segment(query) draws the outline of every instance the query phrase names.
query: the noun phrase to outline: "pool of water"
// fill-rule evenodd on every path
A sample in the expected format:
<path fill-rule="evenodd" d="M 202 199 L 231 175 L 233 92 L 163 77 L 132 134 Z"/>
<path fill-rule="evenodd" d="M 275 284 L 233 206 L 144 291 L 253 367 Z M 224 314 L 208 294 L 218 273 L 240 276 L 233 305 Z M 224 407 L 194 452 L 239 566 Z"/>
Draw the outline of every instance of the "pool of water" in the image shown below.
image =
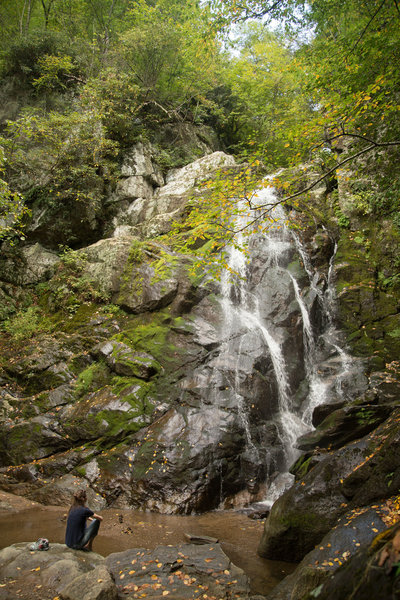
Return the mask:
<path fill-rule="evenodd" d="M 93 550 L 104 556 L 134 547 L 153 549 L 160 545 L 176 545 L 187 542 L 185 534 L 210 536 L 219 540 L 224 551 L 235 564 L 244 570 L 250 579 L 252 593 L 267 594 L 284 577 L 292 572 L 296 565 L 288 563 L 263 559 L 255 553 L 262 533 L 263 522 L 249 519 L 246 515 L 233 511 L 217 511 L 195 516 L 172 516 L 136 511 L 108 509 L 102 511 L 103 520 L 98 537 L 94 541 Z M 47 537 L 51 543 L 64 543 L 66 509 L 55 507 L 35 508 L 13 513 L 0 510 L 0 547 L 2 548 L 17 542 L 31 542 L 40 537 Z"/>

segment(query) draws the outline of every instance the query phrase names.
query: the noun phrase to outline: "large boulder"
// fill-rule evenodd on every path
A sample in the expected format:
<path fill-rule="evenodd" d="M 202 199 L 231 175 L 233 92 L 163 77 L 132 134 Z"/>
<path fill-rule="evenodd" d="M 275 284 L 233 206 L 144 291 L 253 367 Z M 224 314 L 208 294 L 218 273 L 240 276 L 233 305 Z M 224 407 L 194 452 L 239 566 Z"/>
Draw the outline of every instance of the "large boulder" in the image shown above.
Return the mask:
<path fill-rule="evenodd" d="M 104 558 L 97 554 L 71 550 L 63 544 L 56 544 L 50 543 L 49 551 L 31 551 L 31 543 L 17 543 L 0 551 L 0 577 L 3 582 L 2 586 L 9 589 L 9 593 L 16 595 L 10 597 L 18 597 L 17 590 L 21 589 L 39 590 L 44 596 L 51 592 L 66 600 L 117 600 L 117 590 L 109 573 L 104 564 Z"/>
<path fill-rule="evenodd" d="M 177 219 L 186 205 L 196 184 L 210 175 L 219 168 L 226 168 L 235 166 L 235 161 L 233 157 L 222 152 L 213 152 L 179 169 L 172 170 L 168 173 L 165 184 L 155 189 L 153 194 L 147 182 L 149 178 L 155 180 L 149 173 L 150 167 L 135 165 L 131 167 L 126 166 L 123 172 L 143 172 L 148 171 L 146 175 L 133 175 L 119 182 L 114 200 L 120 204 L 119 212 L 114 219 L 113 223 L 116 228 L 122 225 L 132 227 L 144 237 L 152 237 L 170 231 L 171 221 Z M 125 200 L 132 200 L 128 205 Z M 156 182 L 161 182 L 158 176 Z"/>
<path fill-rule="evenodd" d="M 294 571 L 275 587 L 271 593 L 267 595 L 268 600 L 290 600 L 300 598 L 304 598 L 307 593 L 316 588 L 331 578 L 335 571 L 352 558 L 359 550 L 368 546 L 377 535 L 387 529 L 388 513 L 386 503 L 352 510 L 342 517 L 331 531 L 326 534 L 317 546 L 306 555 Z"/>
<path fill-rule="evenodd" d="M 109 555 L 106 559 L 92 552 L 88 553 L 69 549 L 66 545 L 50 543 L 49 551 L 30 551 L 31 543 L 15 544 L 0 551 L 0 562 L 1 598 L 16 598 L 21 593 L 27 593 L 34 589 L 43 598 L 58 596 L 62 600 L 116 600 L 129 594 L 130 598 L 148 597 L 156 599 L 168 596 L 176 599 L 187 600 L 197 598 L 201 590 L 206 597 L 227 600 L 233 597 L 248 597 L 248 581 L 244 572 L 233 564 L 224 553 L 219 544 L 215 542 L 201 545 L 193 544 L 184 544 L 176 547 L 168 546 L 160 546 L 153 550 L 137 548 Z"/>
<path fill-rule="evenodd" d="M 16 285 L 25 286 L 39 283 L 48 280 L 54 273 L 56 266 L 60 260 L 56 253 L 43 247 L 38 243 L 24 247 L 19 251 L 13 249 L 8 252 L 0 263 L 0 280 Z"/>
<path fill-rule="evenodd" d="M 105 564 L 113 576 L 120 594 L 129 594 L 133 598 L 146 594 L 146 597 L 155 598 L 169 597 L 182 600 L 196 598 L 202 592 L 205 597 L 227 600 L 233 597 L 241 598 L 248 597 L 248 581 L 243 571 L 234 565 L 224 553 L 218 543 L 206 543 L 201 545 L 193 544 L 183 544 L 177 547 L 167 546 L 160 546 L 151 551 L 145 549 L 135 548 L 122 552 L 112 554 L 106 558 Z"/>
<path fill-rule="evenodd" d="M 265 530 L 258 549 L 259 554 L 267 558 L 277 558 L 296 561 L 302 559 L 336 523 L 337 519 L 350 508 L 364 506 L 377 500 L 390 497 L 400 483 L 400 429 L 398 421 L 400 414 L 400 410 L 395 410 L 387 420 L 369 435 L 321 458 L 302 479 L 300 479 L 275 503 L 265 524 Z"/>
<path fill-rule="evenodd" d="M 363 547 L 345 563 L 330 577 L 305 596 L 305 600 L 311 600 L 316 597 L 322 600 L 335 600 L 339 598 L 357 600 L 366 600 L 372 598 L 378 598 L 382 600 L 391 600 L 400 596 L 400 580 L 397 569 L 400 556 L 400 537 L 399 522 L 382 533 L 378 533 L 371 542 Z"/>

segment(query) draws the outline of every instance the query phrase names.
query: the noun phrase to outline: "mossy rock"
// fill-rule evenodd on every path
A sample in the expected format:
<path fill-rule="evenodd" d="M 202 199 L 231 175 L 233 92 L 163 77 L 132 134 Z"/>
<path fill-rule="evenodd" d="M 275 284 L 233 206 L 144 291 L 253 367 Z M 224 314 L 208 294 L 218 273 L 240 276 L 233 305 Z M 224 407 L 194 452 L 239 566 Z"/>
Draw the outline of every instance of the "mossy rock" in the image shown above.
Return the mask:
<path fill-rule="evenodd" d="M 76 398 L 80 398 L 105 386 L 111 380 L 111 373 L 106 364 L 101 362 L 95 362 L 82 371 L 77 378 L 74 387 L 74 394 Z"/>
<path fill-rule="evenodd" d="M 133 377 L 137 377 L 145 380 L 149 380 L 161 370 L 161 365 L 149 354 L 145 352 L 134 350 L 129 346 L 121 342 L 115 340 L 111 340 L 104 343 L 100 343 L 91 350 L 92 355 L 99 357 L 104 359 L 110 369 L 120 376 Z"/>
<path fill-rule="evenodd" d="M 395 406 L 388 404 L 377 405 L 373 404 L 359 404 L 357 403 L 352 406 L 346 406 L 334 411 L 320 423 L 315 430 L 302 436 L 297 440 L 296 445 L 300 450 L 306 451 L 314 449 L 316 447 L 334 449 L 342 447 L 347 443 L 363 436 L 374 429 L 389 416 Z"/>

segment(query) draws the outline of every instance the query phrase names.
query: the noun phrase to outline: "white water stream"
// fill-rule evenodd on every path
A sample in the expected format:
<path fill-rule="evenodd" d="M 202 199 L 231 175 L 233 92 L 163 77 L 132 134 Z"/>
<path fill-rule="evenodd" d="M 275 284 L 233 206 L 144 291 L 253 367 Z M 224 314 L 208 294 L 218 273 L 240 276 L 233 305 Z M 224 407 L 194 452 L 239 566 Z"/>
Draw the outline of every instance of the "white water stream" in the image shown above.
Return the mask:
<path fill-rule="evenodd" d="M 299 437 L 312 429 L 312 417 L 315 407 L 327 401 L 332 379 L 320 375 L 321 362 L 327 357 L 320 352 L 321 343 L 330 349 L 330 354 L 337 356 L 336 383 L 336 392 L 341 395 L 341 382 L 351 367 L 351 359 L 340 346 L 339 336 L 333 325 L 334 297 L 332 275 L 334 255 L 331 260 L 326 287 L 317 286 L 322 277 L 313 267 L 299 238 L 286 226 L 284 211 L 279 205 L 272 212 L 273 221 L 267 234 L 255 234 L 250 239 L 239 233 L 234 246 L 227 248 L 227 258 L 228 268 L 222 279 L 221 288 L 223 299 L 222 304 L 224 319 L 223 326 L 227 343 L 224 353 L 236 352 L 235 394 L 237 403 L 237 409 L 245 431 L 248 452 L 254 456 L 261 453 L 252 439 L 250 424 L 245 402 L 240 393 L 240 368 L 246 359 L 241 343 L 233 348 L 228 341 L 237 337 L 240 330 L 241 339 L 250 334 L 264 346 L 264 352 L 271 358 L 278 394 L 278 410 L 274 418 L 282 451 L 280 465 L 274 464 L 267 478 L 267 494 L 263 502 L 269 507 L 291 483 L 294 478 L 287 471 L 299 454 L 295 444 Z M 280 330 L 272 318 L 268 319 L 263 316 L 259 303 L 265 301 L 256 294 L 251 275 L 252 248 L 257 249 L 258 256 L 263 255 L 263 268 L 275 270 L 277 276 L 281 273 L 291 283 L 302 323 L 304 355 L 304 369 L 308 387 L 307 397 L 299 406 L 295 399 L 295 391 L 290 384 L 289 365 L 283 351 Z M 324 330 L 316 332 L 312 322 L 310 310 L 305 299 L 310 290 L 318 299 L 326 326 Z M 298 281 L 287 259 L 288 253 L 295 254 L 304 266 L 304 276 Z M 259 205 L 275 202 L 274 189 L 265 187 L 258 192 Z M 243 216 L 236 223 L 237 229 L 241 229 L 253 217 Z M 249 259 L 240 248 L 246 246 L 249 250 Z"/>

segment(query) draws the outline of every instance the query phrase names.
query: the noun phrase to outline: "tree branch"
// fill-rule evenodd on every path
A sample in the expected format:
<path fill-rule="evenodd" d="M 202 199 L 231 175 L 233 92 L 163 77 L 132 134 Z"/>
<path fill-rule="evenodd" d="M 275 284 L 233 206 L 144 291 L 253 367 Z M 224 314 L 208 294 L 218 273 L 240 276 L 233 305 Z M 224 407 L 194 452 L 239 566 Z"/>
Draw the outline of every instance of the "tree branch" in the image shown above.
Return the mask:
<path fill-rule="evenodd" d="M 387 0 L 383 0 L 375 12 L 372 16 L 354 44 L 350 50 L 348 54 L 351 54 L 355 49 L 368 29 L 371 24 L 377 15 L 383 7 Z"/>
<path fill-rule="evenodd" d="M 312 189 L 327 177 L 333 173 L 338 169 L 348 163 L 362 155 L 376 148 L 381 147 L 396 146 L 400 145 L 400 141 L 396 141 L 392 142 L 386 142 L 382 143 L 374 142 L 369 146 L 338 163 L 315 181 L 311 184 L 302 190 L 282 199 L 276 203 L 271 203 L 254 207 L 258 209 L 267 207 L 269 208 L 286 202 L 300 196 L 308 191 Z"/>
<path fill-rule="evenodd" d="M 265 209 L 251 220 L 238 229 L 230 228 L 225 226 L 220 223 L 214 222 L 215 224 L 232 234 L 230 241 L 237 234 L 249 229 L 262 220 L 264 220 L 270 211 L 277 206 L 283 204 L 300 196 L 311 190 L 327 177 L 346 164 L 378 147 L 383 147 L 400 146 L 400 141 L 386 142 L 376 142 L 372 140 L 367 140 L 372 143 L 367 147 L 350 156 L 338 163 L 315 181 L 305 188 L 295 193 L 281 199 L 261 205 L 252 205 L 252 198 L 245 198 L 251 210 L 256 210 Z M 339 134 L 330 138 L 333 139 L 346 135 L 357 138 L 366 139 L 356 134 Z"/>

